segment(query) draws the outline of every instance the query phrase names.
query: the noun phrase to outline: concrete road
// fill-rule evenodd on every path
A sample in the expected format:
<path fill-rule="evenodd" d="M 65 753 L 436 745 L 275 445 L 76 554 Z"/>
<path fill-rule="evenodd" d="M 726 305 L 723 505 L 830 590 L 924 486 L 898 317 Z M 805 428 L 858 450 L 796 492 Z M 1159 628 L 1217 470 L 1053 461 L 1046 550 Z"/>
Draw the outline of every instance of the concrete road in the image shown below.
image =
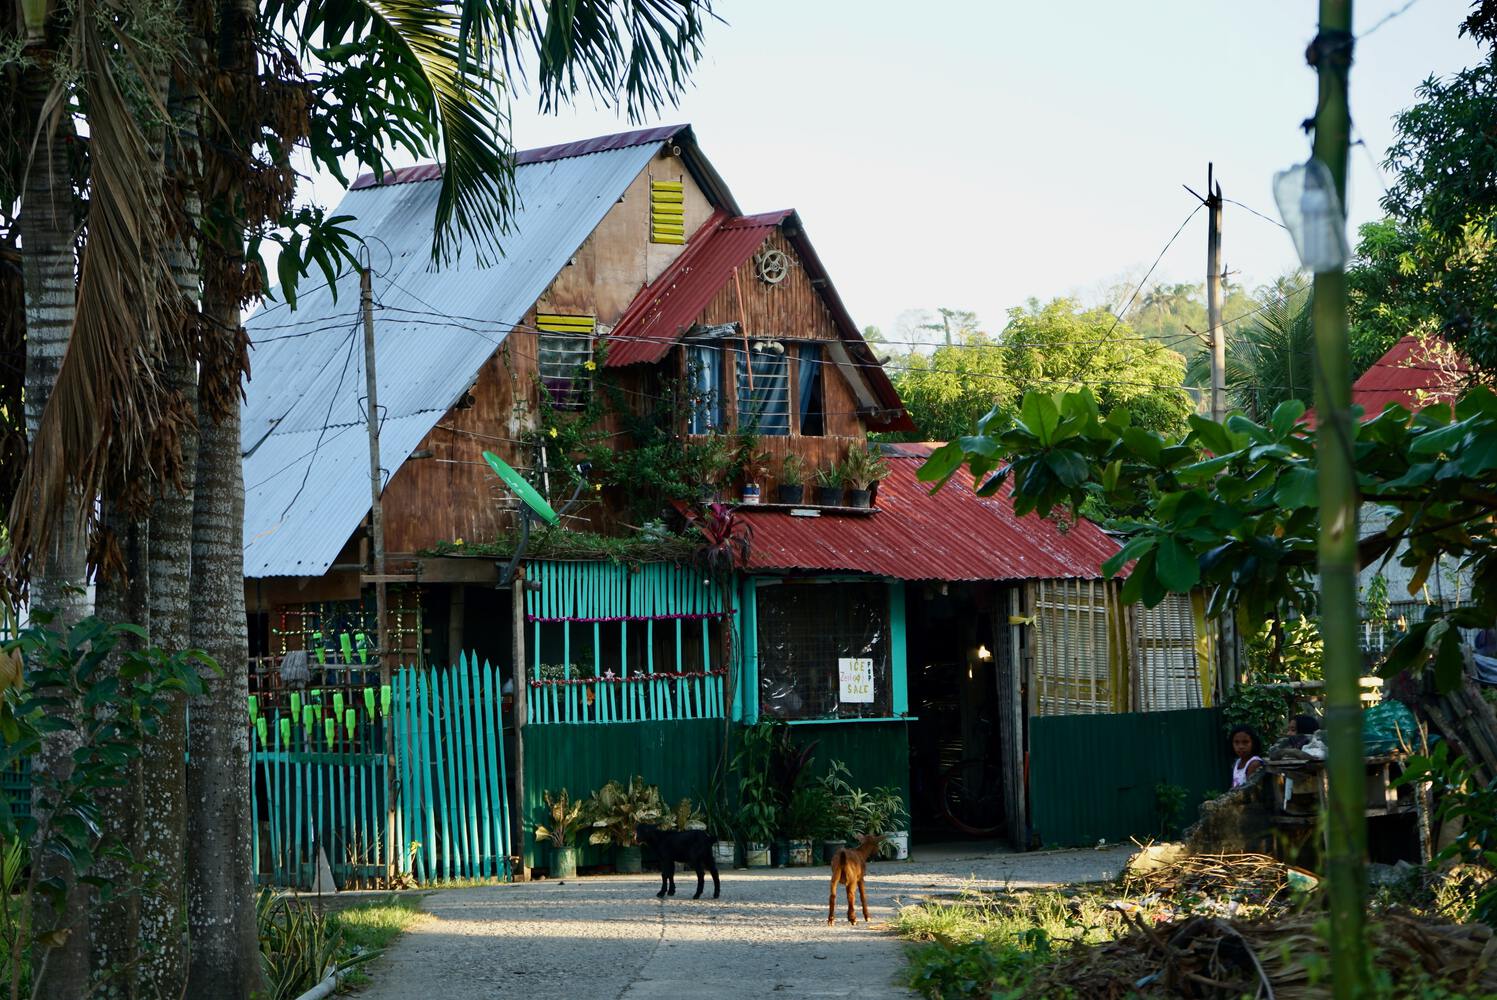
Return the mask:
<path fill-rule="evenodd" d="M 659 876 L 602 876 L 433 892 L 423 901 L 426 913 L 370 971 L 376 983 L 361 995 L 365 1000 L 442 1000 L 522 997 L 526 1000 L 682 1000 L 686 998 L 835 997 L 879 998 L 911 996 L 894 982 L 904 965 L 903 945 L 887 928 L 898 907 L 926 895 L 970 885 L 1021 887 L 1093 880 L 1115 876 L 1130 851 L 1128 849 L 964 858 L 958 852 L 874 865 L 867 885 L 872 925 L 848 926 L 842 895 L 835 927 L 826 926 L 827 868 L 725 871 L 721 898 L 712 900 L 710 877 L 702 900 L 693 900 L 695 877 L 678 878 L 678 896 L 661 901 L 654 898 Z"/>

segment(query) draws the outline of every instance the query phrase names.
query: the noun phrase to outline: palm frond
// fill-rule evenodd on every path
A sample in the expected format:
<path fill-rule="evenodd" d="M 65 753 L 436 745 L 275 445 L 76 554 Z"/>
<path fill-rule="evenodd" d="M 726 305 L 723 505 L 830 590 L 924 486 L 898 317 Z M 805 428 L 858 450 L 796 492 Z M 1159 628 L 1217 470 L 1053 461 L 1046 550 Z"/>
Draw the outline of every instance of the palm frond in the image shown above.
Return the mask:
<path fill-rule="evenodd" d="M 63 57 L 80 73 L 90 137 L 88 232 L 70 337 L 55 386 L 43 410 L 11 511 L 11 540 L 23 561 L 45 552 L 51 535 L 65 517 L 87 518 L 108 473 L 143 465 L 149 448 L 160 472 L 163 433 L 170 437 L 172 422 L 192 416 L 174 410 L 153 373 L 150 359 L 158 354 L 163 324 L 175 321 L 173 296 L 162 294 L 171 281 L 161 250 L 161 201 L 154 155 L 117 74 L 130 62 L 129 41 L 117 33 L 106 39 L 93 2 L 80 0 Z M 75 82 L 62 74 L 47 101 L 52 107 L 63 107 Z M 125 60 L 110 57 L 123 50 Z"/>

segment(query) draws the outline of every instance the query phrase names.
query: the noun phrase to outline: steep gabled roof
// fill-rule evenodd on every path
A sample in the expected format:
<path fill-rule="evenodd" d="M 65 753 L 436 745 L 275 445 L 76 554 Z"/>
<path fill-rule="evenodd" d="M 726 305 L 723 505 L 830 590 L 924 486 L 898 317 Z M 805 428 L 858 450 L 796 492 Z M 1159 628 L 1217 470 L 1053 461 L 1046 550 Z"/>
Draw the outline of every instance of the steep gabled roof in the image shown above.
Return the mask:
<path fill-rule="evenodd" d="M 734 275 L 778 228 L 784 233 L 829 312 L 840 337 L 840 357 L 832 356 L 866 406 L 883 412 L 869 417 L 869 426 L 876 430 L 915 430 L 897 392 L 845 308 L 807 236 L 798 215 L 791 209 L 745 217 L 718 211 L 689 239 L 687 249 L 653 282 L 640 292 L 608 336 L 608 367 L 660 362 Z"/>
<path fill-rule="evenodd" d="M 375 327 L 382 465 L 392 474 L 472 383 L 483 365 L 649 162 L 667 144 L 678 147 L 710 198 L 727 211 L 737 211 L 723 183 L 696 150 L 689 127 L 673 126 L 609 136 L 517 154 L 518 207 L 503 243 L 504 259 L 491 267 L 479 266 L 469 257 L 434 271 L 429 254 L 441 170 L 420 166 L 356 182 L 334 213 L 355 217 L 349 227 L 369 245 L 377 310 Z M 276 305 L 262 310 L 245 323 L 254 342 L 241 434 L 245 486 L 244 556 L 246 577 L 323 575 L 369 510 L 368 454 L 363 399 L 366 395 L 358 275 L 348 272 L 332 285 L 304 289 L 294 311 Z"/>
<path fill-rule="evenodd" d="M 915 475 L 935 446 L 926 443 L 884 446 L 891 474 L 878 485 L 877 514 L 799 517 L 782 510 L 740 508 L 740 515 L 753 526 L 749 571 L 860 572 L 906 580 L 968 581 L 1072 578 L 1101 579 L 1101 566 L 1120 547 L 1095 524 L 1082 518 L 1063 530 L 1056 522 L 1036 515 L 1015 516 L 1009 482 L 993 497 L 977 497 L 969 480 L 957 475 L 934 495 Z"/>

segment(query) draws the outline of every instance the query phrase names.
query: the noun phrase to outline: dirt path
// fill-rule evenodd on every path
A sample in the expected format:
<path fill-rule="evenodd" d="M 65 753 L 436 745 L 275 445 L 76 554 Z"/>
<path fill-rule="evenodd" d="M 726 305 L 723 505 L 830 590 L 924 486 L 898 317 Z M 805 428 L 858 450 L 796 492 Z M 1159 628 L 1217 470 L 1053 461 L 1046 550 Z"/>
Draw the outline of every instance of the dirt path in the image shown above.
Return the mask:
<path fill-rule="evenodd" d="M 363 1000 L 432 1000 L 524 997 L 528 1000 L 664 1000 L 668 998 L 853 997 L 863 999 L 910 996 L 893 982 L 904 965 L 902 945 L 885 926 L 898 907 L 930 892 L 948 890 L 973 882 L 1019 887 L 1098 879 L 1116 874 L 1129 852 L 1117 849 L 968 859 L 943 859 L 874 865 L 868 884 L 873 927 L 847 925 L 843 896 L 836 926 L 826 926 L 827 872 L 825 868 L 725 872 L 722 898 L 712 901 L 710 878 L 702 900 L 691 900 L 695 877 L 678 881 L 679 895 L 663 902 L 654 898 L 659 876 L 608 876 L 434 892 L 425 899 L 426 918 L 405 934 L 371 972 L 376 981 Z"/>

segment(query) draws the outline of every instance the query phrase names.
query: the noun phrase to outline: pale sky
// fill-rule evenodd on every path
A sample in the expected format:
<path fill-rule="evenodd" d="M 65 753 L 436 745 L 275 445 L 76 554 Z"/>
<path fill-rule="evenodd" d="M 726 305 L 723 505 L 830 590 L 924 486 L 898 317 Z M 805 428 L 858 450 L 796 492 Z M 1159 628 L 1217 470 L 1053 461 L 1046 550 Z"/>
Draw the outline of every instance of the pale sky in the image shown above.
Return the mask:
<path fill-rule="evenodd" d="M 1213 160 L 1225 195 L 1277 218 L 1269 187 L 1273 173 L 1307 157 L 1310 146 L 1298 124 L 1314 110 L 1315 80 L 1303 57 L 1315 28 L 1316 4 L 1307 0 L 1089 0 L 1058 3 L 850 0 L 717 0 L 723 22 L 709 27 L 704 59 L 680 105 L 657 120 L 692 123 L 702 145 L 747 213 L 795 207 L 855 320 L 891 331 L 905 310 L 943 306 L 976 310 L 992 329 L 1024 299 L 1074 293 L 1090 299 L 1127 276 L 1137 281 L 1195 203 L 1182 184 L 1204 192 L 1207 160 Z M 1350 84 L 1354 125 L 1380 164 L 1391 135 L 1391 116 L 1413 102 L 1415 88 L 1429 73 L 1448 74 L 1475 61 L 1478 47 L 1456 34 L 1467 0 L 1421 0 L 1358 43 Z M 1229 203 L 1224 218 L 1224 258 L 1248 285 L 1266 282 L 1296 264 L 1285 231 Z M 534 99 L 520 94 L 514 104 L 514 142 L 521 149 L 632 128 L 617 114 L 590 105 L 547 118 L 534 111 Z M 1171 248 L 1154 280 L 1200 281 L 1205 269 L 1205 213 L 1201 212 Z M 1378 217 L 1382 182 L 1364 150 L 1352 149 L 1351 225 Z M 1356 31 L 1363 32 L 1408 0 L 1364 0 L 1356 4 Z M 337 182 L 321 177 L 314 191 L 326 203 L 338 201 Z"/>

